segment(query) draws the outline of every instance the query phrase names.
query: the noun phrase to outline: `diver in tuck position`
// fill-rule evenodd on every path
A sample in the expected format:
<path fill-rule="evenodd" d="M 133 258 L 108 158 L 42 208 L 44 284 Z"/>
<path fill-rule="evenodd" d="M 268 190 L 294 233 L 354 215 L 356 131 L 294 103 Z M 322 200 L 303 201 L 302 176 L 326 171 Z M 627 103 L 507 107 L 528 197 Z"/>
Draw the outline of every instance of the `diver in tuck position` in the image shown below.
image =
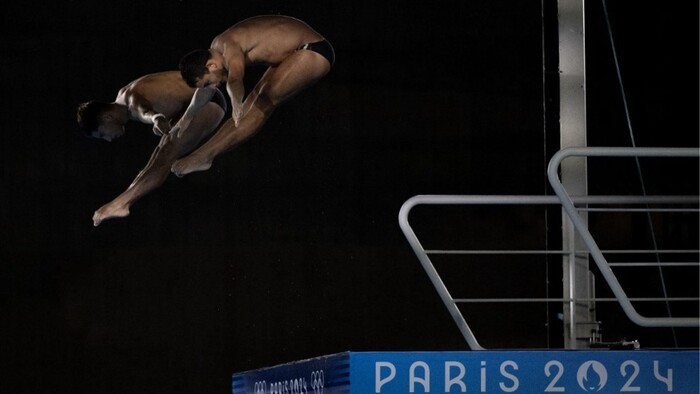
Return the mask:
<path fill-rule="evenodd" d="M 183 78 L 190 86 L 198 88 L 186 113 L 172 129 L 172 133 L 182 137 L 192 117 L 209 98 L 216 93 L 218 85 L 225 83 L 232 104 L 232 118 L 227 120 L 210 140 L 189 155 L 176 161 L 172 166 L 172 172 L 179 176 L 209 169 L 216 156 L 231 149 L 256 133 L 261 128 L 277 106 L 304 89 L 312 85 L 329 72 L 335 57 L 333 47 L 317 32 L 300 20 L 284 16 L 258 16 L 241 21 L 214 38 L 210 48 L 192 51 L 180 60 L 180 70 Z M 244 94 L 243 76 L 246 66 L 259 64 L 270 66 L 243 102 Z"/>
<path fill-rule="evenodd" d="M 77 120 L 80 127 L 85 134 L 92 137 L 111 141 L 122 136 L 125 132 L 124 126 L 130 119 L 153 125 L 154 134 L 162 136 L 149 161 L 126 190 L 113 200 L 100 208 L 93 214 L 93 223 L 96 227 L 105 219 L 129 216 L 129 207 L 142 196 L 160 186 L 170 173 L 170 168 L 174 161 L 192 151 L 203 139 L 214 131 L 224 117 L 227 106 L 225 97 L 221 92 L 212 91 L 211 99 L 201 105 L 201 110 L 189 120 L 190 126 L 187 132 L 176 138 L 171 133 L 171 124 L 178 120 L 188 107 L 196 90 L 185 83 L 178 71 L 168 71 L 146 75 L 137 79 L 120 89 L 114 102 L 91 101 L 80 104 L 77 113 Z"/>

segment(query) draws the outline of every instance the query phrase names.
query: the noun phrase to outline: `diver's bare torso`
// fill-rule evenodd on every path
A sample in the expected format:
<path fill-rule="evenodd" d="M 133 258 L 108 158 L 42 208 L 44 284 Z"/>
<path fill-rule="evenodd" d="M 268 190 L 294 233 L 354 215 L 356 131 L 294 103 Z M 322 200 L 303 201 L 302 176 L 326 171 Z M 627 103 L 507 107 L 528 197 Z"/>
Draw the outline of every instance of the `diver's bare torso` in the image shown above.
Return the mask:
<path fill-rule="evenodd" d="M 324 40 L 322 36 L 302 21 L 291 17 L 281 16 L 259 16 L 248 19 L 236 24 L 222 33 L 213 40 L 211 47 L 221 53 L 227 59 L 230 51 L 242 51 L 245 58 L 246 64 L 256 64 L 275 65 L 281 62 L 304 44 Z M 230 48 L 234 43 L 237 48 Z"/>
<path fill-rule="evenodd" d="M 139 120 L 138 109 L 148 97 L 148 105 L 153 108 L 156 112 L 160 113 L 171 119 L 178 119 L 182 114 L 189 103 L 195 90 L 187 85 L 182 78 L 179 71 L 168 71 L 144 76 L 133 81 L 120 90 L 115 101 L 117 103 L 129 107 L 129 117 L 133 120 Z"/>

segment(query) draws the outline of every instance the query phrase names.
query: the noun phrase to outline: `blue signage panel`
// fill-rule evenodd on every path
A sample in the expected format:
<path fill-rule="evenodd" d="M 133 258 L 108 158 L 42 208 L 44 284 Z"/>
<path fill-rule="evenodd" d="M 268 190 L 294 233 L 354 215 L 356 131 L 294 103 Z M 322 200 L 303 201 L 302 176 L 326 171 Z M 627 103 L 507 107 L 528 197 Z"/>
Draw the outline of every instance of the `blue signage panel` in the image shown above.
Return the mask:
<path fill-rule="evenodd" d="M 350 352 L 338 354 L 315 358 L 242 373 L 234 374 L 232 381 L 232 394 L 350 394 Z"/>
<path fill-rule="evenodd" d="M 352 352 L 322 357 L 233 375 L 233 394 L 250 393 L 254 394 L 339 393 L 363 394 L 382 393 L 611 393 L 671 393 L 698 394 L 700 390 L 699 351 L 478 351 L 456 352 Z"/>

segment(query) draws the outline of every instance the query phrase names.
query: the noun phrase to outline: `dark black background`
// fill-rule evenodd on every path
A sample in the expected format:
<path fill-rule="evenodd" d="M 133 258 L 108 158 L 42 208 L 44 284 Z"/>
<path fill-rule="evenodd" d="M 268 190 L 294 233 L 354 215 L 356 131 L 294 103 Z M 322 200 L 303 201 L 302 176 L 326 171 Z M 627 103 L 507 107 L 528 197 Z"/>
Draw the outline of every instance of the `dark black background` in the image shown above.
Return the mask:
<path fill-rule="evenodd" d="M 457 350 L 467 348 L 399 229 L 396 216 L 403 202 L 415 194 L 546 194 L 545 165 L 558 144 L 556 66 L 556 10 L 555 2 L 502 0 L 407 2 L 163 1 L 66 1 L 43 4 L 7 3 L 2 13 L 2 157 L 0 285 L 2 377 L 0 390 L 10 393 L 228 392 L 232 372 L 348 350 Z M 129 124 L 127 136 L 111 144 L 85 139 L 76 133 L 75 107 L 88 99 L 113 100 L 119 88 L 141 75 L 176 68 L 179 58 L 191 49 L 207 47 L 213 37 L 237 21 L 259 14 L 286 14 L 305 20 L 335 46 L 337 62 L 330 75 L 277 110 L 260 134 L 232 152 L 218 158 L 210 171 L 169 180 L 132 207 L 130 217 L 92 227 L 92 212 L 121 192 L 145 163 L 157 141 L 146 125 Z M 644 4 L 630 1 L 610 1 L 609 7 L 639 146 L 698 146 L 698 3 L 682 1 Z M 589 145 L 630 146 L 600 2 L 587 3 Z M 543 307 L 534 312 L 512 314 L 515 323 L 503 324 L 505 317 L 484 308 L 471 322 L 487 348 L 560 346 L 561 329 Z M 504 297 L 557 289 L 558 272 L 490 271 L 469 265 L 449 277 L 478 294 L 480 288 Z M 449 227 L 432 240 L 459 240 L 461 234 L 493 233 L 498 238 L 541 249 L 542 238 L 519 222 L 476 215 L 467 230 Z M 689 167 L 682 182 L 666 175 L 650 188 L 676 186 L 697 193 L 697 168 Z M 594 190 L 625 185 L 623 173 L 614 181 L 591 184 Z M 250 84 L 263 70 L 251 69 L 246 80 Z M 592 166 L 593 176 L 608 171 Z"/>

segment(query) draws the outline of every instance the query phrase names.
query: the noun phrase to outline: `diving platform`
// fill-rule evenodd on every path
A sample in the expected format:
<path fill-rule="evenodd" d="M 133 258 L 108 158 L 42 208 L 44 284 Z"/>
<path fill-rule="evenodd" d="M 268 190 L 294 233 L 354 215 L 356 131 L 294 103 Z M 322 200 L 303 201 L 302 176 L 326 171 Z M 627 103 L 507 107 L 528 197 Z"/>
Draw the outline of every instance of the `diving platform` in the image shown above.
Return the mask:
<path fill-rule="evenodd" d="M 346 352 L 232 374 L 232 394 L 361 394 L 382 393 L 386 394 L 425 393 L 584 393 L 588 392 L 607 393 L 631 392 L 656 394 L 663 393 L 697 394 L 699 390 L 699 352 L 695 350 L 546 350 L 540 351 L 532 350 L 514 351 L 375 352 Z"/>

